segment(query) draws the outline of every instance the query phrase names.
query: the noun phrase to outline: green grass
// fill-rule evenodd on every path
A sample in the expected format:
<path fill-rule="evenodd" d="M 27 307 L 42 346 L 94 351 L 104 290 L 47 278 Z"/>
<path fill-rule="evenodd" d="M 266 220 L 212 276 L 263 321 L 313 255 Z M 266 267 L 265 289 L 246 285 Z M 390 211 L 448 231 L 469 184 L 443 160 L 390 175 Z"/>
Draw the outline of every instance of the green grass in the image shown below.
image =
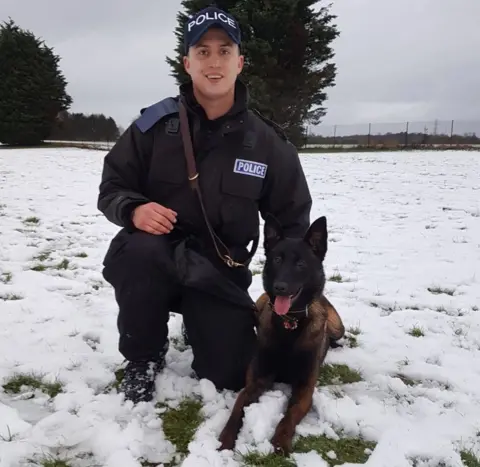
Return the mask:
<path fill-rule="evenodd" d="M 66 270 L 68 269 L 70 265 L 70 261 L 67 259 L 63 259 L 62 261 L 52 266 L 43 264 L 37 264 L 31 267 L 30 269 L 35 271 L 40 272 L 47 270 L 47 269 Z M 48 257 L 46 253 L 43 254 L 33 258 L 41 261 L 44 260 Z"/>
<path fill-rule="evenodd" d="M 375 449 L 376 443 L 354 438 L 341 438 L 338 440 L 331 439 L 324 436 L 309 436 L 305 437 L 300 437 L 294 444 L 293 451 L 297 453 L 307 453 L 313 450 L 317 452 L 331 467 L 347 463 L 364 464 L 368 459 L 370 454 L 368 450 L 371 452 Z M 262 454 L 255 452 L 250 452 L 242 456 L 242 460 L 245 466 L 266 467 L 289 467 L 297 465 L 293 459 L 274 454 Z M 326 455 L 331 451 L 335 452 L 337 458 L 331 459 Z"/>
<path fill-rule="evenodd" d="M 33 257 L 33 260 L 40 261 L 42 262 L 47 260 L 50 259 L 50 254 L 51 256 L 52 252 L 53 251 L 47 250 Z"/>
<path fill-rule="evenodd" d="M 461 451 L 460 454 L 463 463 L 464 463 L 465 467 L 480 467 L 480 458 L 474 455 L 472 451 Z"/>
<path fill-rule="evenodd" d="M 70 459 L 61 458 L 57 456 L 47 454 L 35 459 L 31 458 L 27 460 L 29 464 L 36 466 L 47 467 L 73 467 L 73 464 L 70 463 Z"/>
<path fill-rule="evenodd" d="M 414 337 L 421 337 L 425 335 L 423 330 L 419 327 L 417 326 L 415 326 L 407 333 Z"/>
<path fill-rule="evenodd" d="M 81 252 L 77 254 L 74 256 L 80 258 L 84 258 L 88 257 L 87 253 L 83 252 Z"/>
<path fill-rule="evenodd" d="M 55 266 L 54 265 L 55 269 L 62 269 L 64 270 L 68 269 L 69 265 L 70 264 L 68 259 L 63 259 L 62 261 Z"/>
<path fill-rule="evenodd" d="M 312 450 L 317 452 L 332 466 L 340 465 L 349 462 L 363 464 L 368 460 L 369 455 L 364 451 L 368 450 L 373 451 L 377 443 L 362 440 L 357 438 L 341 438 L 337 440 L 332 439 L 325 436 L 309 436 L 300 438 L 295 444 L 294 448 L 295 452 L 301 452 L 306 453 Z M 334 451 L 337 457 L 331 460 L 326 454 L 331 451 Z"/>
<path fill-rule="evenodd" d="M 0 282 L 7 284 L 11 282 L 13 277 L 12 273 L 8 272 L 5 272 L 0 274 Z"/>
<path fill-rule="evenodd" d="M 358 341 L 357 336 L 361 334 L 361 329 L 357 326 L 355 327 L 351 327 L 346 330 L 345 338 L 347 339 L 349 349 L 350 348 L 357 348 L 358 346 Z"/>
<path fill-rule="evenodd" d="M 30 374 L 16 374 L 5 383 L 2 386 L 6 393 L 19 394 L 24 386 L 32 389 L 36 389 L 40 390 L 52 398 L 61 393 L 62 391 L 62 385 L 58 382 L 53 383 L 43 382 L 43 376 L 32 373 Z"/>
<path fill-rule="evenodd" d="M 332 275 L 328 278 L 328 281 L 335 282 L 339 283 L 344 282 L 342 275 L 340 273 L 336 273 Z"/>
<path fill-rule="evenodd" d="M 33 216 L 25 218 L 23 222 L 26 224 L 38 224 L 40 223 L 40 219 L 38 217 Z"/>
<path fill-rule="evenodd" d="M 10 293 L 6 293 L 8 294 L 1 294 L 0 296 L 0 300 L 7 301 L 12 301 L 21 300 L 24 298 L 21 296 L 16 294 Z"/>
<path fill-rule="evenodd" d="M 341 364 L 325 364 L 321 367 L 318 382 L 318 386 L 324 386 L 334 384 L 348 384 L 362 381 L 361 375 L 358 371 L 350 369 L 347 365 Z"/>
<path fill-rule="evenodd" d="M 413 387 L 411 386 L 414 386 L 420 384 L 421 382 L 417 380 L 415 380 L 401 373 L 399 373 L 393 376 L 396 377 L 400 379 L 405 385 Z"/>
<path fill-rule="evenodd" d="M 434 287 L 428 287 L 427 289 L 430 293 L 435 294 L 446 294 L 452 296 L 454 295 L 456 289 L 437 287 L 438 286 Z"/>
<path fill-rule="evenodd" d="M 46 459 L 42 460 L 40 465 L 43 467 L 72 467 L 72 464 L 68 463 L 68 461 L 60 459 L 56 459 L 54 458 L 52 459 Z"/>
<path fill-rule="evenodd" d="M 157 404 L 157 408 L 167 408 L 160 416 L 163 421 L 163 429 L 166 438 L 176 447 L 177 453 L 185 456 L 188 452 L 188 445 L 193 438 L 199 426 L 204 419 L 201 413 L 202 405 L 200 401 L 192 399 L 185 399 L 175 408 L 170 408 L 162 404 Z M 118 388 L 124 376 L 124 369 L 120 368 L 115 371 L 115 381 L 107 387 L 107 392 L 113 388 Z M 144 465 L 149 465 L 147 461 Z"/>
<path fill-rule="evenodd" d="M 191 399 L 186 399 L 181 402 L 177 408 L 168 408 L 164 413 L 160 415 L 163 421 L 163 429 L 165 436 L 172 444 L 176 446 L 177 453 L 185 455 L 188 453 L 188 445 L 193 438 L 199 426 L 204 419 L 201 413 L 202 405 L 200 401 Z"/>
<path fill-rule="evenodd" d="M 287 458 L 279 455 L 273 454 L 261 454 L 257 452 L 250 452 L 242 456 L 243 465 L 249 466 L 262 467 L 291 467 L 296 465 L 293 459 Z"/>

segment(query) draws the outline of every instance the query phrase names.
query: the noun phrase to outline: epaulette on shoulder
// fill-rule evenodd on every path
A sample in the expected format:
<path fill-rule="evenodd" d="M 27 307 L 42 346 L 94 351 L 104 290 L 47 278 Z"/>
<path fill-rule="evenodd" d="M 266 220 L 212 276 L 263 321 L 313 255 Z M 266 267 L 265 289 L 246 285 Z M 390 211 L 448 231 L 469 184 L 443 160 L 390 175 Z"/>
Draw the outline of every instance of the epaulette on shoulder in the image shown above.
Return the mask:
<path fill-rule="evenodd" d="M 178 113 L 179 107 L 177 99 L 172 97 L 168 97 L 148 107 L 141 110 L 141 115 L 135 122 L 136 125 L 140 130 L 143 134 L 144 133 L 154 126 L 154 125 L 164 117 L 173 114 Z"/>
<path fill-rule="evenodd" d="M 273 128 L 276 132 L 283 140 L 288 141 L 288 138 L 286 134 L 280 125 L 269 119 L 258 111 L 257 109 L 252 109 L 255 115 L 256 115 L 263 121 L 268 125 Z"/>

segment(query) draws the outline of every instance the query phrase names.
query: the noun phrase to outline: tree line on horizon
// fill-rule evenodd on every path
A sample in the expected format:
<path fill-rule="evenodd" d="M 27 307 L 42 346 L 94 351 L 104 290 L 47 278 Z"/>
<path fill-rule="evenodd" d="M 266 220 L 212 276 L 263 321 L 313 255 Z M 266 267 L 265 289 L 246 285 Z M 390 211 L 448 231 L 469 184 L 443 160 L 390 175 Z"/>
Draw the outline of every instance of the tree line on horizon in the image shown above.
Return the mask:
<path fill-rule="evenodd" d="M 336 70 L 332 42 L 339 34 L 326 0 L 217 0 L 182 0 L 182 10 L 177 15 L 176 37 L 177 43 L 173 56 L 165 58 L 171 69 L 171 74 L 179 85 L 189 79 L 183 68 L 183 27 L 189 15 L 214 3 L 237 18 L 242 32 L 242 52 L 245 56 L 245 65 L 241 78 L 250 89 L 250 106 L 278 124 L 297 147 L 304 146 L 308 126 L 317 125 L 325 114 L 326 89 L 335 85 Z M 121 131 L 111 117 L 67 113 L 74 101 L 67 91 L 68 82 L 59 65 L 60 57 L 32 32 L 22 29 L 12 19 L 0 25 L 0 132 L 0 143 L 11 145 L 36 145 L 46 140 L 58 138 L 98 140 L 102 138 L 116 139 Z"/>
<path fill-rule="evenodd" d="M 107 142 L 116 141 L 124 130 L 118 127 L 115 121 L 112 117 L 107 117 L 103 114 L 94 114 L 86 115 L 83 113 L 70 113 L 67 111 L 61 111 L 56 119 L 49 137 L 50 140 L 59 141 L 103 141 Z"/>
<path fill-rule="evenodd" d="M 390 147 L 422 145 L 447 145 L 451 144 L 460 145 L 465 145 L 480 144 L 480 138 L 474 133 L 457 134 L 457 133 L 448 134 L 442 133 L 432 134 L 424 132 L 416 132 L 408 133 L 404 131 L 394 133 L 390 132 L 386 132 L 379 134 L 356 134 L 340 136 L 328 136 L 311 134 L 307 138 L 307 144 L 312 145 L 342 145 L 363 146 L 372 147 L 381 145 Z"/>

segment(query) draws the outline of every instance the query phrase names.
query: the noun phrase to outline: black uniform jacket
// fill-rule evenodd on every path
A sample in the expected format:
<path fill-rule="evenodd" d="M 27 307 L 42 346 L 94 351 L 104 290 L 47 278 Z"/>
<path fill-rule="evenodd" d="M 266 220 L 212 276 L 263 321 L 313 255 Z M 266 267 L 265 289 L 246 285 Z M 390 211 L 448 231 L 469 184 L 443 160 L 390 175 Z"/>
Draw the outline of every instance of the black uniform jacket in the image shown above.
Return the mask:
<path fill-rule="evenodd" d="M 247 254 L 247 246 L 259 233 L 259 212 L 264 219 L 267 213 L 273 214 L 282 224 L 287 236 L 302 236 L 308 228 L 312 200 L 296 149 L 273 124 L 247 108 L 248 95 L 245 85 L 237 80 L 235 102 L 229 113 L 216 120 L 208 120 L 203 110 L 194 98 L 191 83 L 180 86 L 180 96 L 166 99 L 141 111 L 142 115 L 126 130 L 105 157 L 101 183 L 99 189 L 98 208 L 111 222 L 128 230 L 134 229 L 131 219 L 132 210 L 140 204 L 154 201 L 177 212 L 177 226 L 170 235 L 174 238 L 186 234 L 202 236 L 210 247 L 211 241 L 206 235 L 205 224 L 197 199 L 188 182 L 187 169 L 179 123 L 178 99 L 182 99 L 187 108 L 200 185 L 206 210 L 211 224 L 216 233 L 229 248 L 237 261 L 243 261 Z"/>

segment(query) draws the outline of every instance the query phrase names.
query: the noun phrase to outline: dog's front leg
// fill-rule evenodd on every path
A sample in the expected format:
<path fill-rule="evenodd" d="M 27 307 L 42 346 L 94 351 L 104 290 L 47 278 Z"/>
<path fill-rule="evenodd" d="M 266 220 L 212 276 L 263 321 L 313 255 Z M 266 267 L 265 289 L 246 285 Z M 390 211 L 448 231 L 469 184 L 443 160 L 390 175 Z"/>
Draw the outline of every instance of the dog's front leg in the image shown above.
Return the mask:
<path fill-rule="evenodd" d="M 292 392 L 285 415 L 279 423 L 271 441 L 276 453 L 288 456 L 292 450 L 292 440 L 297 426 L 309 411 L 312 405 L 312 400 L 317 378 L 318 372 L 313 367 L 306 380 L 292 385 Z"/>
<path fill-rule="evenodd" d="M 267 376 L 247 377 L 247 383 L 245 388 L 240 392 L 238 396 L 231 414 L 226 424 L 219 437 L 219 440 L 221 444 L 219 450 L 233 450 L 239 432 L 243 424 L 244 409 L 251 404 L 257 402 L 260 396 L 272 386 L 274 377 L 269 375 Z M 249 375 L 252 375 L 252 370 L 249 370 Z"/>

